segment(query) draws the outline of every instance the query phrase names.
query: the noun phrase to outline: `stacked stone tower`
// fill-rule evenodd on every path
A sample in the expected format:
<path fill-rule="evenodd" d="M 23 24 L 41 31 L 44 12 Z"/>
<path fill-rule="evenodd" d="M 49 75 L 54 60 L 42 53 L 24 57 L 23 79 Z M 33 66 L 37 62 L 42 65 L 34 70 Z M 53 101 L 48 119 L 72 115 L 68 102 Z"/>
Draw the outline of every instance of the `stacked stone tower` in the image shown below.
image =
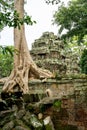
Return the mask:
<path fill-rule="evenodd" d="M 36 41 L 32 44 L 32 48 L 31 53 L 33 59 L 39 67 L 41 67 L 49 70 L 54 73 L 61 75 L 73 73 L 77 73 L 79 72 L 77 60 L 74 55 L 73 57 L 72 54 L 72 53 L 68 51 L 67 50 L 65 47 L 64 43 L 55 35 L 54 34 L 53 32 L 44 32 L 40 38 L 35 40 Z M 75 62 L 75 66 L 73 65 Z M 74 69 L 76 70 L 73 70 Z"/>

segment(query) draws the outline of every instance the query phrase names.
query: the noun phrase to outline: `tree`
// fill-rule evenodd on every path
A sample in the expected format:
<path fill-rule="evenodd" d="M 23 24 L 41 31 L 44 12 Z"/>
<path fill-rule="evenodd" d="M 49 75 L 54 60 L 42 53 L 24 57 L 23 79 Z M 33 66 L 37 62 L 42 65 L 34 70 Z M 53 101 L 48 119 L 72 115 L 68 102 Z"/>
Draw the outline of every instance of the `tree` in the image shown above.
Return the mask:
<path fill-rule="evenodd" d="M 63 6 L 62 4 L 54 14 L 53 19 L 54 17 L 53 22 L 55 25 L 56 23 L 59 28 L 59 34 L 61 34 L 61 38 L 67 38 L 75 36 L 78 36 L 79 42 L 82 42 L 83 37 L 86 35 L 87 35 L 87 0 L 71 0 L 68 4 L 67 6 L 63 4 Z M 65 29 L 67 30 L 65 34 L 61 32 L 65 31 L 63 30 Z"/>
<path fill-rule="evenodd" d="M 29 25 L 33 25 L 32 24 L 36 22 L 34 21 L 32 21 L 30 15 L 29 17 L 25 11 L 24 14 L 23 18 L 20 18 L 18 12 L 15 10 L 14 5 L 14 0 L 8 1 L 10 0 L 0 0 L 0 30 L 2 30 L 5 26 L 14 27 L 14 28 L 18 27 L 20 30 L 20 26 L 24 24 L 25 23 Z"/>
<path fill-rule="evenodd" d="M 80 61 L 81 72 L 87 74 L 87 49 L 84 49 L 81 56 Z"/>
<path fill-rule="evenodd" d="M 6 77 L 9 76 L 12 70 L 13 66 L 13 51 L 14 53 L 13 49 L 14 50 L 13 46 L 9 46 L 3 47 L 1 45 L 0 50 L 0 78 Z"/>
<path fill-rule="evenodd" d="M 24 23 L 23 23 L 19 26 L 15 26 L 14 31 L 14 43 L 15 49 L 18 51 L 14 53 L 14 67 L 12 71 L 10 76 L 7 79 L 5 83 L 3 88 L 3 92 L 14 92 L 15 90 L 19 91 L 20 89 L 23 93 L 27 93 L 29 92 L 28 81 L 31 78 L 45 78 L 52 77 L 53 75 L 52 73 L 47 70 L 43 70 L 40 68 L 38 68 L 32 59 L 30 55 L 30 52 L 29 52 L 26 40 L 25 34 L 25 30 Z M 24 0 L 15 0 L 14 3 L 14 7 L 16 12 L 17 12 L 19 20 L 22 20 L 24 17 Z M 14 16 L 14 20 L 15 22 L 15 18 Z"/>

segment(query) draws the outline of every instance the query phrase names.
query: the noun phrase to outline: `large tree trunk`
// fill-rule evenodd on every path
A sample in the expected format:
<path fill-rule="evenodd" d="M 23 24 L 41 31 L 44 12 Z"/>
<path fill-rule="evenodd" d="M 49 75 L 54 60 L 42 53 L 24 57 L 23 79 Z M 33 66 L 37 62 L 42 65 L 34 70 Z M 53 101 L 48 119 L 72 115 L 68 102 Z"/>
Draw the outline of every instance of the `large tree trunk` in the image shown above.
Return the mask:
<path fill-rule="evenodd" d="M 14 28 L 14 45 L 16 50 L 17 50 L 14 55 L 14 68 L 11 74 L 8 78 L 4 85 L 3 90 L 1 91 L 8 92 L 20 91 L 20 90 L 24 93 L 28 93 L 29 91 L 28 82 L 31 77 L 35 78 L 39 78 L 41 77 L 46 78 L 54 76 L 52 74 L 52 73 L 47 70 L 43 70 L 37 67 L 33 60 L 32 59 L 29 52 L 25 36 L 25 30 L 24 25 L 21 25 L 20 29 L 17 28 L 19 27 Z M 24 0 L 15 0 L 14 6 L 17 11 L 19 14 L 20 18 L 23 18 L 24 14 Z"/>

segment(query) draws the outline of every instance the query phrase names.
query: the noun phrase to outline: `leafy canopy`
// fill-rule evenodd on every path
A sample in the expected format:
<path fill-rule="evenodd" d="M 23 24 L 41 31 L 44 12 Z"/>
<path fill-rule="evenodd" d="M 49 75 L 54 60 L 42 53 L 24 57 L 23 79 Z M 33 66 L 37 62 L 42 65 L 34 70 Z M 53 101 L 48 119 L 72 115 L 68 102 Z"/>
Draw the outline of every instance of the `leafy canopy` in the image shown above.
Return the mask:
<path fill-rule="evenodd" d="M 14 28 L 18 27 L 20 30 L 20 26 L 24 24 L 25 23 L 29 25 L 33 25 L 31 24 L 36 23 L 36 21 L 32 21 L 31 16 L 28 16 L 26 12 L 25 13 L 23 18 L 20 18 L 18 13 L 17 12 L 14 8 L 14 0 L 0 0 L 0 31 L 2 31 L 5 26 L 14 27 Z M 7 47 L 0 46 L 0 48 L 3 53 L 4 54 L 8 53 L 9 51 L 12 56 L 13 54 L 13 53 L 10 49 L 10 48 L 6 46 Z"/>
<path fill-rule="evenodd" d="M 59 29 L 58 31 L 59 33 L 60 35 L 61 33 L 61 38 L 72 37 L 75 35 L 76 37 L 77 35 L 80 42 L 81 42 L 84 36 L 87 35 L 87 0 L 73 0 L 69 2 L 67 6 L 64 5 L 64 4 L 60 6 L 56 12 L 54 14 L 53 18 L 53 22 L 55 25 L 56 23 Z M 68 30 L 67 31 L 64 35 L 63 33 L 64 29 Z"/>
<path fill-rule="evenodd" d="M 33 25 L 32 24 L 37 22 L 33 21 L 32 21 L 31 17 L 27 15 L 27 14 L 26 12 L 23 18 L 20 18 L 18 13 L 17 12 L 14 8 L 14 0 L 9 1 L 11 0 L 0 0 L 0 30 L 2 30 L 5 26 L 14 27 L 14 28 L 17 27 L 20 29 L 20 26 L 24 24 L 25 23 L 29 25 Z"/>

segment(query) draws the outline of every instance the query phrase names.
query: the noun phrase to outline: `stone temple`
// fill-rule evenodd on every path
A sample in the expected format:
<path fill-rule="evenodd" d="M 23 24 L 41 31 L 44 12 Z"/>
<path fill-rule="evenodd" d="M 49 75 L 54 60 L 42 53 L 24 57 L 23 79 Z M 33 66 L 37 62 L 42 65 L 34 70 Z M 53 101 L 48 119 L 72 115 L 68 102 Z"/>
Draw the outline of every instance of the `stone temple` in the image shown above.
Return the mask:
<path fill-rule="evenodd" d="M 79 67 L 79 63 L 78 56 L 77 55 L 72 53 L 71 49 L 66 46 L 63 42 L 63 41 L 59 40 L 61 39 L 59 38 L 55 35 L 54 34 L 53 32 L 44 32 L 40 38 L 35 40 L 33 44 L 32 45 L 32 50 L 30 52 L 33 59 L 36 62 L 37 66 L 38 66 L 49 70 L 55 74 L 63 75 L 70 74 L 78 74 L 80 71 Z"/>

